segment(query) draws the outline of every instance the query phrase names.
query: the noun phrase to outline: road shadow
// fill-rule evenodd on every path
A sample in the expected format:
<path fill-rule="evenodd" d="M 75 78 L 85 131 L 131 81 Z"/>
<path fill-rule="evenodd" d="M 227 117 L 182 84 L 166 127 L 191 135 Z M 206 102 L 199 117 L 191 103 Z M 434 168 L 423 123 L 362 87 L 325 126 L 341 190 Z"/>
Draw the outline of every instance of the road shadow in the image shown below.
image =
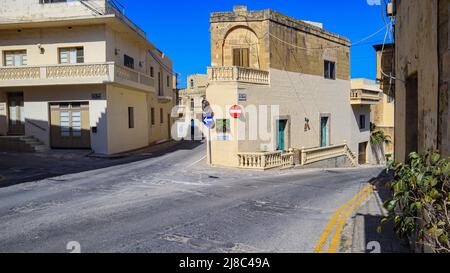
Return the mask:
<path fill-rule="evenodd" d="M 390 191 L 387 186 L 389 182 L 393 180 L 393 174 L 382 171 L 376 178 L 371 181 L 371 184 L 375 186 L 378 198 L 374 195 L 370 201 L 365 206 L 356 216 L 356 218 L 360 218 L 358 222 L 363 223 L 363 227 L 358 227 L 363 229 L 364 238 L 364 246 L 366 246 L 365 253 L 410 253 L 411 251 L 408 241 L 400 238 L 394 231 L 394 225 L 392 221 L 382 224 L 382 221 L 386 214 L 382 210 L 385 202 L 391 200 L 392 196 Z M 381 233 L 377 230 L 381 227 Z M 365 213 L 361 213 L 362 210 Z"/>
<path fill-rule="evenodd" d="M 85 151 L 68 151 L 60 150 L 42 154 L 38 153 L 0 153 L 0 188 L 7 187 L 23 183 L 27 183 L 60 176 L 95 170 L 132 163 L 155 158 L 162 157 L 168 154 L 184 150 L 193 150 L 205 144 L 200 141 L 181 141 L 179 142 L 170 142 L 146 148 L 126 154 L 122 154 L 111 157 L 96 157 L 88 156 L 89 152 Z"/>

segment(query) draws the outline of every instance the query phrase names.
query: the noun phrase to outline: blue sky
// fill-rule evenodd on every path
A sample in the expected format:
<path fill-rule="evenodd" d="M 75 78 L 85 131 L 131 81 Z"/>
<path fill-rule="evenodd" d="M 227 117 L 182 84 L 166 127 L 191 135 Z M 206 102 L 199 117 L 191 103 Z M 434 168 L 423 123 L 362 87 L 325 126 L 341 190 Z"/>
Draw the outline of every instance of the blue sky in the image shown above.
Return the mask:
<path fill-rule="evenodd" d="M 353 43 L 381 29 L 384 25 L 381 15 L 381 9 L 379 5 L 369 5 L 380 0 L 250 0 L 188 0 L 154 1 L 120 0 L 126 8 L 126 15 L 147 32 L 148 38 L 174 61 L 174 70 L 180 74 L 180 86 L 185 85 L 187 75 L 195 73 L 206 73 L 206 68 L 210 63 L 210 49 L 209 16 L 210 12 L 219 11 L 231 11 L 234 5 L 247 5 L 250 11 L 270 8 L 298 19 L 322 22 L 325 29 L 350 38 Z M 376 68 L 375 55 L 372 45 L 383 42 L 385 32 L 383 31 L 362 44 L 351 48 L 351 70 L 352 78 L 362 77 L 375 79 Z"/>

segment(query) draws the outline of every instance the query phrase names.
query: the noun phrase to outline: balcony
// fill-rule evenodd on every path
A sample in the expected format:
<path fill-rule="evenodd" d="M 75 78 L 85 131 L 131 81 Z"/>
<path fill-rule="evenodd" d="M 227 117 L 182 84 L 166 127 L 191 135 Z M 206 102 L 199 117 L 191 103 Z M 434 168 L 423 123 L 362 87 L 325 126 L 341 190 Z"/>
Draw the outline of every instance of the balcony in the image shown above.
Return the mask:
<path fill-rule="evenodd" d="M 113 83 L 123 85 L 131 88 L 149 92 L 155 92 L 154 79 L 140 72 L 116 64 L 112 62 L 106 63 L 75 64 L 65 65 L 26 66 L 20 67 L 0 67 L 0 87 L 15 87 L 38 86 L 65 85 L 94 84 L 98 84 Z"/>
<path fill-rule="evenodd" d="M 350 100 L 352 105 L 373 105 L 378 104 L 381 100 L 381 93 L 380 91 L 366 90 L 351 90 Z"/>
<path fill-rule="evenodd" d="M 267 71 L 249 68 L 239 67 L 208 67 L 208 80 L 211 82 L 238 82 L 255 84 L 268 85 L 270 84 L 269 72 Z"/>

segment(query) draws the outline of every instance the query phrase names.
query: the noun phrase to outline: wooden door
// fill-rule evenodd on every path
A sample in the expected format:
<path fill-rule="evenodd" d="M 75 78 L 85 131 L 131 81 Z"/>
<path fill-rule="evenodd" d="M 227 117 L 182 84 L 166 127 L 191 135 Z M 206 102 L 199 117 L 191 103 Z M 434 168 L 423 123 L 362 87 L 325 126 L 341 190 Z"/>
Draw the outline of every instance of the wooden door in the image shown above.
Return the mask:
<path fill-rule="evenodd" d="M 366 164 L 367 162 L 367 152 L 368 142 L 364 142 L 359 144 L 359 164 L 362 165 Z"/>
<path fill-rule="evenodd" d="M 75 102 L 71 103 L 55 103 L 50 105 L 51 119 L 51 144 L 52 148 L 73 149 L 89 149 L 91 145 L 90 140 L 89 104 L 86 102 Z"/>
<path fill-rule="evenodd" d="M 23 93 L 8 93 L 8 117 L 9 121 L 8 134 L 11 135 L 25 135 L 25 127 L 24 104 L 24 98 Z"/>

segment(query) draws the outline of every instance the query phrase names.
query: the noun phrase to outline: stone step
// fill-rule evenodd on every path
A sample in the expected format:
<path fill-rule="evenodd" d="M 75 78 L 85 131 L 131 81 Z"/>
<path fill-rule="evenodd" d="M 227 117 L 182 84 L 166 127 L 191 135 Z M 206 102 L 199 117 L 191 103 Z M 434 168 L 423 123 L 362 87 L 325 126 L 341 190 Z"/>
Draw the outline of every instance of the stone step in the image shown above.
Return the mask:
<path fill-rule="evenodd" d="M 40 141 L 34 137 L 30 136 L 16 137 L 6 136 L 8 137 L 0 137 L 0 151 L 5 152 L 31 153 L 34 152 L 43 152 L 49 150 L 47 146 Z"/>

